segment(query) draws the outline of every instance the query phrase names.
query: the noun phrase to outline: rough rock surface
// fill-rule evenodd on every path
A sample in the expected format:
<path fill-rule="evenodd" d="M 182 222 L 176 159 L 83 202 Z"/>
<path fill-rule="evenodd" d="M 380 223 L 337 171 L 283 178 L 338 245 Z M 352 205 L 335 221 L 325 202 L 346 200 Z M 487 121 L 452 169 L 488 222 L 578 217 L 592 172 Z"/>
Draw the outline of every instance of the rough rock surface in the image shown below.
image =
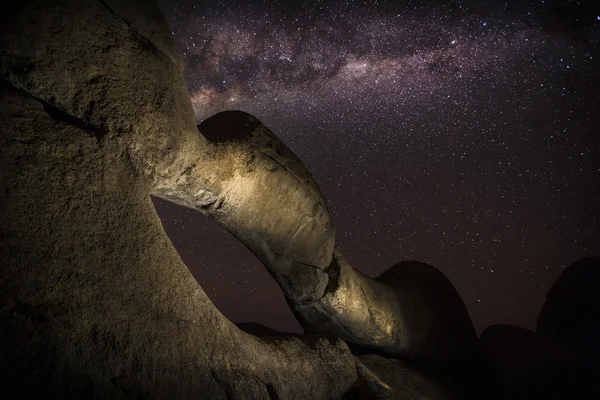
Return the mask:
<path fill-rule="evenodd" d="M 0 257 L 0 375 L 3 389 L 26 397 L 35 396 L 70 398 L 128 398 L 136 396 L 162 398 L 340 398 L 352 388 L 357 376 L 353 355 L 341 340 L 332 338 L 273 338 L 267 341 L 240 331 L 218 312 L 190 274 L 166 236 L 148 195 L 158 172 L 165 173 L 173 162 L 171 155 L 199 138 L 180 65 L 103 1 L 3 1 L 0 54 L 3 75 L 0 96 L 0 180 L 1 184 Z M 161 20 L 137 21 L 159 27 L 166 38 L 169 30 Z M 152 2 L 138 2 L 153 11 Z"/>
<path fill-rule="evenodd" d="M 424 263 L 410 261 L 398 263 L 376 278 L 371 278 L 350 267 L 337 249 L 334 254 L 334 261 L 328 271 L 332 278 L 324 296 L 316 302 L 294 305 L 295 312 L 304 327 L 313 332 L 326 332 L 351 342 L 366 346 L 388 354 L 411 359 L 425 366 L 457 371 L 473 361 L 476 349 L 477 337 L 464 303 L 449 280 L 435 268 Z"/>
<path fill-rule="evenodd" d="M 381 400 L 395 399 L 410 400 L 451 400 L 455 398 L 450 391 L 438 383 L 427 377 L 421 372 L 402 361 L 375 355 L 362 355 L 357 357 L 357 369 L 359 377 L 353 397 L 357 399 L 371 398 Z"/>
<path fill-rule="evenodd" d="M 357 361 L 341 338 L 382 351 L 439 365 L 455 360 L 441 332 L 452 333 L 458 323 L 468 343 L 470 321 L 442 317 L 434 324 L 435 313 L 444 313 L 445 294 L 421 297 L 430 283 L 435 291 L 441 281 L 421 280 L 422 275 L 396 276 L 394 284 L 362 275 L 347 264 L 335 249 L 334 232 L 323 196 L 304 166 L 267 128 L 243 112 L 220 113 L 197 128 L 179 60 L 172 55 L 170 32 L 156 6 L 149 0 L 24 0 L 3 2 L 0 7 L 0 105 L 0 267 L 0 380 L 5 390 L 16 390 L 24 396 L 127 398 L 131 397 L 320 399 L 353 396 L 360 387 L 361 396 L 376 395 L 371 384 L 360 386 L 366 375 L 395 389 L 384 398 L 404 395 L 396 375 L 426 398 L 441 398 L 436 383 L 391 361 Z M 164 233 L 150 199 L 150 193 L 199 210 L 214 218 L 243 242 L 260 258 L 283 289 L 296 314 L 310 330 L 334 336 L 254 335 L 242 331 L 219 313 L 193 278 Z M 456 347 L 468 357 L 468 347 L 460 340 Z M 403 287 L 403 279 L 416 285 L 417 289 Z M 414 317 L 415 311 L 433 314 Z"/>
<path fill-rule="evenodd" d="M 240 111 L 227 111 L 219 113 L 200 124 L 199 130 L 215 149 L 210 171 L 219 178 L 206 178 L 206 171 L 192 166 L 177 176 L 185 176 L 185 180 L 162 180 L 154 190 L 154 194 L 186 206 L 196 208 L 217 221 L 234 234 L 261 260 L 282 288 L 295 314 L 307 332 L 330 334 L 348 341 L 377 349 L 388 354 L 413 358 L 433 366 L 448 366 L 453 369 L 457 361 L 471 360 L 478 339 L 462 300 L 448 279 L 433 267 L 422 263 L 412 263 L 395 265 L 384 277 L 373 279 L 352 268 L 334 246 L 334 231 L 323 196 L 311 175 L 292 152 L 262 124 L 250 115 Z M 210 190 L 204 189 L 207 181 L 213 182 Z"/>

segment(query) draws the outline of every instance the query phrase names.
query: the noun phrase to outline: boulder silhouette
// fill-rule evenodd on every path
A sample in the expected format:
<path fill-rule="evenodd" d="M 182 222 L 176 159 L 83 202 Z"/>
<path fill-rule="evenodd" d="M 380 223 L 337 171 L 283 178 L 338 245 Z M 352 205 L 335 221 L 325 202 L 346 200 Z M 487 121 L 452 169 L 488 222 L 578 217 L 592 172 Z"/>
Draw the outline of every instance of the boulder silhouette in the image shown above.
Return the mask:
<path fill-rule="evenodd" d="M 487 374 L 488 391 L 492 398 L 505 399 L 519 399 L 542 398 L 546 399 L 593 398 L 600 396 L 600 370 L 597 365 L 600 331 L 600 257 L 588 257 L 574 263 L 565 269 L 550 289 L 538 318 L 536 332 L 512 325 L 493 325 L 485 329 L 480 338 L 481 357 Z"/>
<path fill-rule="evenodd" d="M 577 393 L 582 394 L 586 391 L 585 382 L 581 379 L 580 368 L 575 352 L 571 349 L 527 329 L 511 325 L 492 325 L 483 331 L 480 338 L 482 365 L 485 369 L 487 382 L 487 397 L 491 399 L 529 399 L 533 398 L 554 399 L 570 398 Z"/>
<path fill-rule="evenodd" d="M 548 292 L 545 302 L 538 318 L 536 331 L 540 334 L 551 338 L 559 342 L 579 348 L 581 353 L 593 354 L 593 358 L 600 356 L 600 301 L 600 257 L 588 257 L 575 262 L 564 270 Z"/>
<path fill-rule="evenodd" d="M 600 395 L 600 391 L 597 384 L 600 380 L 600 368 L 598 361 L 600 354 L 600 257 L 586 257 L 568 266 L 561 274 L 549 291 L 537 321 L 537 327 L 536 332 L 574 350 L 577 356 L 582 380 L 586 382 L 588 387 Z"/>

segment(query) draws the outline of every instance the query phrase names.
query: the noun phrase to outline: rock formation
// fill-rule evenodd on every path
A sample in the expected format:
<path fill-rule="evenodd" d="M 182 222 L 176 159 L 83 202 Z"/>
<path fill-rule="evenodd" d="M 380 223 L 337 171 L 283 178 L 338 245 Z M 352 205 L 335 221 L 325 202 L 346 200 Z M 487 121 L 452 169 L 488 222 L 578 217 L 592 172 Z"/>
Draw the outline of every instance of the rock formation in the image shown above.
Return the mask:
<path fill-rule="evenodd" d="M 600 335 L 600 298 L 598 290 L 600 286 L 600 257 L 589 257 L 580 260 L 567 267 L 554 284 L 547 295 L 546 301 L 540 313 L 536 332 L 512 325 L 493 325 L 485 329 L 480 338 L 481 356 L 486 373 L 488 386 L 487 391 L 492 399 L 522 399 L 541 398 L 545 399 L 596 398 L 600 396 L 600 369 L 597 365 L 598 356 L 600 356 L 598 339 Z"/>
<path fill-rule="evenodd" d="M 574 263 L 563 271 L 548 293 L 543 307 L 538 318 L 536 331 L 541 335 L 546 336 L 564 344 L 580 348 L 579 353 L 591 355 L 595 363 L 600 354 L 600 343 L 598 339 L 600 335 L 600 257 L 588 257 Z"/>
<path fill-rule="evenodd" d="M 487 373 L 489 399 L 529 399 L 536 398 L 545 399 L 554 398 L 559 399 L 568 398 L 575 393 L 582 393 L 578 384 L 578 371 L 576 358 L 571 349 L 563 347 L 549 339 L 542 337 L 531 331 L 517 326 L 507 325 L 492 325 L 484 330 L 480 337 L 481 353 Z"/>
<path fill-rule="evenodd" d="M 5 391 L 15 391 L 23 397 L 100 398 L 250 398 L 312 399 L 369 396 L 376 398 L 449 398 L 437 383 L 403 362 L 352 355 L 343 339 L 392 355 L 422 360 L 434 367 L 452 365 L 457 353 L 449 350 L 447 338 L 458 338 L 457 349 L 469 358 L 472 329 L 450 284 L 437 273 L 394 275 L 392 285 L 383 277 L 372 280 L 350 267 L 335 249 L 334 232 L 322 194 L 299 160 L 261 123 L 240 112 L 219 114 L 197 129 L 179 60 L 172 54 L 170 34 L 161 14 L 149 0 L 25 0 L 3 2 L 0 11 L 0 64 L 2 68 L 0 91 L 0 186 L 0 266 L 0 378 Z M 242 241 L 261 259 L 282 288 L 299 318 L 311 331 L 328 335 L 256 335 L 242 331 L 218 312 L 188 271 L 164 233 L 150 199 L 150 193 L 196 209 L 216 219 Z M 433 295 L 422 297 L 430 284 L 450 291 L 450 315 L 460 315 L 458 336 L 448 318 L 437 318 L 436 313 L 443 313 L 446 299 Z M 403 285 L 403 278 L 414 283 L 417 289 Z"/>
<path fill-rule="evenodd" d="M 600 354 L 600 257 L 586 257 L 567 267 L 552 286 L 547 295 L 546 300 L 538 318 L 536 332 L 543 337 L 548 338 L 573 351 L 577 357 L 579 382 L 580 386 L 586 386 L 588 391 L 594 391 L 600 397 L 600 368 L 598 361 Z"/>
<path fill-rule="evenodd" d="M 331 334 L 350 342 L 371 347 L 388 354 L 421 360 L 427 364 L 455 368 L 455 362 L 472 358 L 477 338 L 462 299 L 444 275 L 430 266 L 422 263 L 400 263 L 378 278 L 373 279 L 352 268 L 334 246 L 334 232 L 324 199 L 317 185 L 299 160 L 263 125 L 253 117 L 240 111 L 226 111 L 209 118 L 199 126 L 200 132 L 212 143 L 218 143 L 218 153 L 224 160 L 213 164 L 211 172 L 220 176 L 218 183 L 207 191 L 205 170 L 189 168 L 184 182 L 168 180 L 168 186 L 161 183 L 155 194 L 183 205 L 196 208 L 219 222 L 254 252 L 281 286 L 297 318 L 308 332 Z"/>

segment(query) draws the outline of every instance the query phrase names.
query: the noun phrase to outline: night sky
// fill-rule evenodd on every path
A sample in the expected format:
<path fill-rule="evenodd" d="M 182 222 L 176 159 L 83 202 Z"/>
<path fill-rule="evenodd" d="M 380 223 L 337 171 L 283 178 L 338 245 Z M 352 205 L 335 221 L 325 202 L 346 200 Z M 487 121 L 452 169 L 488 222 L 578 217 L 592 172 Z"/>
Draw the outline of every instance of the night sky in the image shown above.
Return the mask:
<path fill-rule="evenodd" d="M 374 277 L 397 262 L 410 259 L 431 263 L 447 275 L 461 294 L 479 331 L 493 323 L 510 323 L 533 329 L 546 293 L 565 266 L 587 255 L 600 255 L 600 6 L 591 1 L 538 1 L 513 3 L 493 1 L 406 2 L 380 1 L 219 1 L 157 0 L 174 34 L 177 50 L 185 62 L 188 87 L 198 122 L 224 109 L 241 109 L 259 118 L 305 163 L 324 193 L 336 228 L 336 243 L 352 266 Z M 300 331 L 279 288 L 263 266 L 238 240 L 198 212 L 154 199 L 165 229 L 186 264 L 217 307 L 234 322 L 252 321 L 285 331 Z"/>

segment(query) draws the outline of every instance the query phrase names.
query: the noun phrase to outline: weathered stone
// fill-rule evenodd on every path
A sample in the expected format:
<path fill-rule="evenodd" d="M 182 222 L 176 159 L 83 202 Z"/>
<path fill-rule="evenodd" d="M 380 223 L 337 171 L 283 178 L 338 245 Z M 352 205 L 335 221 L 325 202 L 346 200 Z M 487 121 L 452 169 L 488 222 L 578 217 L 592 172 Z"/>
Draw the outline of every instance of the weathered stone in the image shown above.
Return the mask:
<path fill-rule="evenodd" d="M 398 263 L 375 279 L 360 273 L 348 265 L 337 250 L 334 254 L 334 261 L 328 270 L 330 277 L 328 289 L 323 297 L 317 301 L 294 305 L 295 313 L 309 332 L 327 332 L 350 342 L 360 344 L 392 355 L 401 356 L 427 366 L 458 372 L 473 362 L 476 350 L 477 337 L 464 303 L 448 279 L 432 266 L 414 261 Z"/>
<path fill-rule="evenodd" d="M 559 342 L 578 348 L 581 353 L 593 353 L 594 363 L 600 356 L 600 309 L 600 257 L 587 257 L 576 262 L 565 269 L 548 292 L 545 302 L 538 318 L 536 331 L 540 334 L 551 338 Z"/>
<path fill-rule="evenodd" d="M 168 180 L 168 186 L 161 181 L 153 194 L 190 207 L 195 207 L 216 220 L 233 233 L 260 258 L 282 288 L 297 317 L 308 332 L 329 334 L 394 355 L 409 357 L 429 365 L 456 368 L 455 363 L 472 359 L 477 337 L 461 298 L 446 277 L 434 268 L 422 263 L 400 263 L 377 279 L 370 278 L 349 266 L 338 251 L 333 252 L 334 232 L 321 192 L 309 173 L 297 158 L 263 125 L 253 117 L 240 111 L 226 111 L 211 117 L 199 126 L 200 131 L 215 147 L 218 161 L 211 164 L 210 171 L 218 176 L 211 196 L 203 189 L 196 191 L 206 180 L 204 170 L 192 168 L 185 172 L 185 181 Z"/>
<path fill-rule="evenodd" d="M 204 156 L 181 69 L 163 49 L 163 43 L 152 42 L 152 34 L 137 31 L 137 24 L 127 21 L 127 15 L 118 15 L 117 3 L 89 0 L 2 2 L 0 121 L 0 266 L 0 380 L 4 391 L 24 397 L 97 398 L 341 398 L 357 379 L 354 357 L 340 339 L 315 337 L 307 341 L 297 337 L 262 339 L 242 332 L 218 312 L 191 275 L 166 236 L 149 196 L 154 184 L 182 162 L 209 171 L 210 162 L 200 165 Z M 145 15 L 159 15 L 150 1 L 136 3 L 151 10 Z M 168 27 L 156 20 L 156 31 L 168 38 Z"/>
<path fill-rule="evenodd" d="M 409 365 L 397 359 L 391 359 L 376 355 L 362 355 L 357 357 L 357 369 L 359 378 L 355 387 L 348 398 L 388 400 L 396 399 L 401 400 L 449 400 L 455 398 L 449 390 Z"/>
<path fill-rule="evenodd" d="M 398 359 L 385 357 L 373 354 L 364 354 L 355 356 L 356 365 L 358 377 L 353 387 L 344 395 L 344 399 L 350 400 L 355 399 L 406 400 L 448 400 L 457 398 L 450 389 L 407 363 Z M 319 336 L 285 333 L 278 332 L 260 324 L 252 323 L 241 323 L 236 325 L 241 329 L 265 340 L 271 340 L 278 337 L 285 337 L 289 338 L 298 337 L 307 342 Z"/>

